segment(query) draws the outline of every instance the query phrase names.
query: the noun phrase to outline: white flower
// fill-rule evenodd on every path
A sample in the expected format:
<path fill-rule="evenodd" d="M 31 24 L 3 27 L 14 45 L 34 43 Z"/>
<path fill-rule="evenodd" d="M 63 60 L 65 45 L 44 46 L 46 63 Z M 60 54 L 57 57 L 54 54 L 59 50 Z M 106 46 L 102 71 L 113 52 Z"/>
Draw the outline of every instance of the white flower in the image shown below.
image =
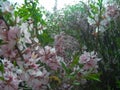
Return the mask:
<path fill-rule="evenodd" d="M 1 8 L 0 8 L 4 14 L 5 11 L 6 12 L 11 12 L 9 13 L 13 12 L 12 6 L 11 6 L 9 1 L 6 1 L 1 4 Z"/>
<path fill-rule="evenodd" d="M 37 43 L 39 43 L 38 37 L 37 39 L 35 36 L 34 41 Z"/>
<path fill-rule="evenodd" d="M 37 71 L 36 76 L 39 77 L 37 76 L 42 76 L 44 74 L 40 71 Z"/>
<path fill-rule="evenodd" d="M 28 30 L 28 24 L 26 23 L 22 23 L 21 27 L 20 25 L 21 31 L 24 35 L 24 39 L 26 43 L 32 43 L 30 38 L 31 36 L 30 32 Z"/>
<path fill-rule="evenodd" d="M 39 34 L 43 34 L 43 30 L 39 30 L 38 33 Z"/>
<path fill-rule="evenodd" d="M 55 48 L 51 48 L 50 51 L 52 53 L 56 53 L 56 52 Z"/>
<path fill-rule="evenodd" d="M 18 74 L 22 74 L 23 71 L 21 69 L 17 69 L 16 73 Z"/>

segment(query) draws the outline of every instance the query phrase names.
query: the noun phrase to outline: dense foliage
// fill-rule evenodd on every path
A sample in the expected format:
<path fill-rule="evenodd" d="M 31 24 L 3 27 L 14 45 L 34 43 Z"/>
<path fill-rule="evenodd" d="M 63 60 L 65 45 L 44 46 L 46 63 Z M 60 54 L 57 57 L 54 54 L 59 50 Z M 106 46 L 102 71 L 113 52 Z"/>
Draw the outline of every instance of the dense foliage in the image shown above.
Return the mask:
<path fill-rule="evenodd" d="M 46 12 L 39 4 L 38 0 L 24 0 L 24 4 L 18 6 L 17 3 L 13 4 L 6 0 L 1 0 L 0 3 L 0 90 L 119 90 L 120 88 L 120 24 L 119 26 L 120 20 L 120 2 L 117 0 L 113 1 L 109 0 L 105 5 L 104 0 L 100 0 L 96 1 L 90 0 L 87 5 L 83 2 L 79 2 L 79 3 L 62 9 L 57 11 L 56 9 L 54 13 Z"/>

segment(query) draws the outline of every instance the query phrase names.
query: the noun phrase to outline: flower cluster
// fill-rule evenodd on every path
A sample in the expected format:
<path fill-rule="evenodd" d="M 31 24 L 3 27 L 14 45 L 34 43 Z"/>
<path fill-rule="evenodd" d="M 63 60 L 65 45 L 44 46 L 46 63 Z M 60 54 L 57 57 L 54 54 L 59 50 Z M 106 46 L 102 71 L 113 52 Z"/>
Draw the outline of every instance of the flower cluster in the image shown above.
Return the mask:
<path fill-rule="evenodd" d="M 112 4 L 114 5 L 109 4 L 108 6 L 107 4 L 106 12 L 107 16 L 109 16 L 111 18 L 116 18 L 120 15 L 120 11 L 118 5 Z"/>
<path fill-rule="evenodd" d="M 72 56 L 72 55 L 78 51 L 79 49 L 79 44 L 77 40 L 73 37 L 69 35 L 67 35 L 63 32 L 61 32 L 60 35 L 56 35 L 55 38 L 55 39 L 54 43 L 57 55 L 63 57 L 68 64 L 71 60 Z"/>
<path fill-rule="evenodd" d="M 94 51 L 92 52 L 88 52 L 84 51 L 84 53 L 80 56 L 80 60 L 79 63 L 82 64 L 83 64 L 83 69 L 86 70 L 94 69 L 98 68 L 98 66 L 97 62 L 100 61 L 100 58 L 98 58 L 96 53 Z"/>
<path fill-rule="evenodd" d="M 39 53 L 40 58 L 41 62 L 46 64 L 47 65 L 53 70 L 58 70 L 56 69 L 60 68 L 60 65 L 58 57 L 56 53 L 55 48 L 52 48 L 48 46 L 44 47 L 46 48 L 40 50 Z"/>
<path fill-rule="evenodd" d="M 9 90 L 7 89 L 12 90 L 17 90 L 19 86 L 19 84 L 21 81 L 21 80 L 17 75 L 17 70 L 20 70 L 18 69 L 7 59 L 3 59 L 2 62 L 4 66 L 4 73 L 0 73 L 0 76 L 3 77 L 3 82 L 1 79 L 0 81 L 0 89 L 3 90 Z"/>

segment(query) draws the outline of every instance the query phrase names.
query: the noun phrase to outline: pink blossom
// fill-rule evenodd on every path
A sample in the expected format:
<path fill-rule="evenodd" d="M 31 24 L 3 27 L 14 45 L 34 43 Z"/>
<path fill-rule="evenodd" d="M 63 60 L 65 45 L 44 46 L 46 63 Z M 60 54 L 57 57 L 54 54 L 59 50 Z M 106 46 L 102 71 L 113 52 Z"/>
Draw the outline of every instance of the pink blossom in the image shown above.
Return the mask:
<path fill-rule="evenodd" d="M 82 64 L 83 64 L 83 69 L 88 70 L 93 68 L 97 68 L 97 62 L 101 59 L 98 58 L 96 53 L 94 51 L 92 52 L 86 52 L 86 51 L 80 56 L 80 60 L 79 63 Z"/>
<path fill-rule="evenodd" d="M 7 44 L 0 46 L 0 56 L 4 56 L 4 57 L 8 58 L 8 57 L 12 59 L 13 58 L 15 58 L 18 52 L 16 51 L 18 50 L 12 50 L 10 46 Z"/>
<path fill-rule="evenodd" d="M 4 88 L 12 88 L 11 90 L 17 90 L 18 88 L 18 86 L 21 81 L 21 80 L 18 79 L 16 74 L 12 72 L 6 72 L 4 75 L 5 83 L 6 83 Z M 5 89 L 5 90 L 6 90 L 7 89 Z"/>
<path fill-rule="evenodd" d="M 1 19 L 0 20 L 0 39 L 1 39 L 5 41 L 7 40 L 7 27 L 5 22 Z"/>
<path fill-rule="evenodd" d="M 6 31 L 1 30 L 0 32 L 1 38 L 5 44 L 0 46 L 0 55 L 7 57 L 14 58 L 15 58 L 16 54 L 17 56 L 17 51 L 15 50 L 15 46 L 20 36 L 20 32 L 18 27 L 10 27 L 10 30 Z"/>
<path fill-rule="evenodd" d="M 11 57 L 15 57 L 16 53 L 15 52 L 15 46 L 20 36 L 20 33 L 18 28 L 16 27 L 11 27 L 9 31 L 4 31 L 6 32 L 0 34 L 4 35 L 4 39 L 2 36 L 2 38 L 6 44 L 0 46 L 1 50 L 0 55 L 2 55 L 6 57 Z M 6 37 L 6 41 L 5 39 Z M 5 36 L 4 34 L 5 33 Z M 13 56 L 11 56 L 11 55 L 12 55 Z"/>
<path fill-rule="evenodd" d="M 80 58 L 80 63 L 82 63 L 83 64 L 88 62 L 89 60 L 90 62 L 90 53 L 88 52 L 83 52 L 85 53 L 81 55 Z"/>
<path fill-rule="evenodd" d="M 4 71 L 3 76 L 4 80 L 2 80 L 4 81 L 0 80 L 0 85 L 3 87 L 0 87 L 1 88 L 3 89 L 1 90 L 9 90 L 7 89 L 12 90 L 17 90 L 18 88 L 18 86 L 21 81 L 18 77 L 16 73 L 15 72 L 15 67 L 14 66 L 9 60 L 6 59 L 2 60 L 2 61 L 4 65 Z"/>
<path fill-rule="evenodd" d="M 107 16 L 112 17 L 118 17 L 120 13 L 119 14 L 119 10 L 117 6 L 118 5 L 108 5 L 107 8 L 107 12 L 106 10 Z"/>
<path fill-rule="evenodd" d="M 20 29 L 17 27 L 10 27 L 10 30 L 8 32 L 8 40 L 15 40 L 19 39 L 20 35 Z"/>
<path fill-rule="evenodd" d="M 60 67 L 59 62 L 58 62 L 56 53 L 55 49 L 48 46 L 44 47 L 46 48 L 40 50 L 39 54 L 41 62 L 42 62 L 48 65 L 51 69 L 56 70 Z"/>
<path fill-rule="evenodd" d="M 72 56 L 73 54 L 79 50 L 79 44 L 77 40 L 73 37 L 64 33 L 65 32 L 61 32 L 59 35 L 55 35 L 55 42 L 54 43 L 57 56 L 59 56 L 63 57 L 65 62 L 67 62 L 67 64 L 71 62 Z"/>
<path fill-rule="evenodd" d="M 63 41 L 64 37 L 61 35 L 56 35 L 55 38 L 55 47 L 57 55 L 64 56 L 65 52 L 64 53 L 64 48 L 63 45 L 64 47 L 63 43 L 64 45 Z"/>

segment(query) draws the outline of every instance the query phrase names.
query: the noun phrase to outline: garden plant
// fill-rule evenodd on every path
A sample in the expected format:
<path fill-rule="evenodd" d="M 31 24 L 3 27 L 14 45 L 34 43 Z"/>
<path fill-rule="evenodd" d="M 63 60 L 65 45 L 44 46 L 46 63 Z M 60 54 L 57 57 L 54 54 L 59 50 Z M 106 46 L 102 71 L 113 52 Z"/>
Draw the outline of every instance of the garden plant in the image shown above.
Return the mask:
<path fill-rule="evenodd" d="M 56 10 L 53 13 L 49 12 L 40 6 L 39 0 L 24 0 L 24 3 L 22 5 L 18 5 L 18 3 L 13 4 L 7 0 L 1 0 L 0 3 L 0 90 L 119 90 L 120 88 L 120 4 L 119 0 L 107 0 L 109 2 L 105 2 L 106 0 L 88 0 L 87 4 L 81 1 L 76 4 L 71 6 L 67 6 L 60 10 Z"/>

